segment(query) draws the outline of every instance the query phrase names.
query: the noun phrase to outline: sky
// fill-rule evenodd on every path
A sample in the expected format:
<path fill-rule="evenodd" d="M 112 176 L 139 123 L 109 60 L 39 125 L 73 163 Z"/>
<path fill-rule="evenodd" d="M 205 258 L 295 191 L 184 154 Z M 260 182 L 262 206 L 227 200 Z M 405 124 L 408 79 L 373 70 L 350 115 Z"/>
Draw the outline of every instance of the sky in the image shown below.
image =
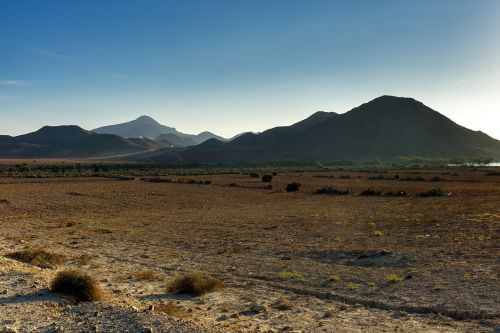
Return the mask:
<path fill-rule="evenodd" d="M 260 131 L 276 126 L 294 123 L 319 110 L 342 113 L 383 94 L 413 97 L 462 125 L 500 139 L 500 0 L 377 0 L 251 0 L 177 0 L 58 0 L 0 0 L 0 134 L 16 135 L 36 130 L 45 125 L 76 124 L 87 129 L 131 120 L 141 115 L 148 115 L 185 133 L 196 133 L 207 130 L 226 137 L 247 131 Z"/>

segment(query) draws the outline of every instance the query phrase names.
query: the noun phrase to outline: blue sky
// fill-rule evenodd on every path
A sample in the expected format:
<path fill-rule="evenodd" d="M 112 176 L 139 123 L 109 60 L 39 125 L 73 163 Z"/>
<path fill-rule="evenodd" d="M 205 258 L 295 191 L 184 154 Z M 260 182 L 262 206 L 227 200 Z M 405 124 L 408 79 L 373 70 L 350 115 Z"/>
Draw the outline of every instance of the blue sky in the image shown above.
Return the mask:
<path fill-rule="evenodd" d="M 500 0 L 424 0 L 414 1 L 378 0 L 329 1 L 309 0 L 223 1 L 187 0 L 53 1 L 0 0 L 0 134 L 19 134 L 35 130 L 44 125 L 77 124 L 88 129 L 107 124 L 127 121 L 145 114 L 179 130 L 193 133 L 208 130 L 227 137 L 243 131 L 259 131 L 275 126 L 293 123 L 318 110 L 343 112 L 383 94 L 414 97 L 465 126 L 484 131 L 500 140 Z"/>

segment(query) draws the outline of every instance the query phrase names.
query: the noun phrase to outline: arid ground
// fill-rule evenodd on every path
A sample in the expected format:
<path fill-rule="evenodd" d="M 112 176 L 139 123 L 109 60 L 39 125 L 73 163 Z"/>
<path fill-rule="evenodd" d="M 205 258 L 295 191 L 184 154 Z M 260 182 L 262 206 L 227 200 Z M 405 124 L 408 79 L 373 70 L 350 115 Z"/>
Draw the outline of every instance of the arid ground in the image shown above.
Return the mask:
<path fill-rule="evenodd" d="M 500 323 L 500 259 L 499 242 L 500 210 L 500 176 L 497 169 L 474 169 L 367 172 L 339 171 L 280 172 L 272 178 L 272 189 L 258 178 L 239 173 L 166 178 L 189 178 L 212 182 L 207 185 L 145 181 L 138 176 L 131 180 L 97 177 L 26 178 L 5 176 L 0 179 L 0 329 L 23 332 L 291 332 L 493 332 Z M 50 282 L 57 272 L 68 268 L 78 269 L 95 277 L 106 296 L 99 302 L 74 304 L 61 295 L 48 291 Z M 191 271 L 207 272 L 221 279 L 225 286 L 224 290 L 199 296 L 168 294 L 166 286 L 177 274 Z M 9 258 L 9 253 L 26 249 L 40 249 L 64 255 L 68 260 L 65 264 L 40 267 Z M 347 195 L 316 194 L 317 189 L 326 185 L 350 189 Z M 438 188 L 445 190 L 445 196 L 420 198 L 419 193 Z M 303 184 L 298 192 L 286 192 L 284 187 L 293 181 Z M 379 195 L 358 195 L 368 188 L 383 192 Z M 395 195 L 402 191 L 408 196 Z"/>

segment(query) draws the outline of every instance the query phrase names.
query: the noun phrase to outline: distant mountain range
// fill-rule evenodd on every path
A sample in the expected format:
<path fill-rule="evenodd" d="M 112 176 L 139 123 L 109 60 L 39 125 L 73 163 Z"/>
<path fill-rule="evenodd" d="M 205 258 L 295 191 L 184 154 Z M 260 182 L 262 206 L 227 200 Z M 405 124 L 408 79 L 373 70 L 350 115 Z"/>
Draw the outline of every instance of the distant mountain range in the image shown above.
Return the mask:
<path fill-rule="evenodd" d="M 281 161 L 332 161 L 340 159 L 366 160 L 379 159 L 386 160 L 401 156 L 441 157 L 471 156 L 489 156 L 500 159 L 500 142 L 479 131 L 473 131 L 461 126 L 414 99 L 389 96 L 382 96 L 342 114 L 318 112 L 306 119 L 290 126 L 272 128 L 259 134 L 247 133 L 228 142 L 211 139 L 199 145 L 174 152 L 164 152 L 160 154 L 140 154 L 143 160 L 167 162 L 181 161 L 186 162 L 258 162 Z"/>
<path fill-rule="evenodd" d="M 176 147 L 184 147 L 199 144 L 209 139 L 213 138 L 222 141 L 227 141 L 226 139 L 207 131 L 195 135 L 187 134 L 177 131 L 175 128 L 162 125 L 152 118 L 148 116 L 142 116 L 134 120 L 124 123 L 96 128 L 93 132 L 101 134 L 113 134 L 128 138 L 138 138 L 143 137 L 157 140 L 161 140 L 168 144 L 172 144 Z"/>
<path fill-rule="evenodd" d="M 10 136 L 0 136 L 0 157 L 93 157 L 119 155 L 141 152 L 158 149 L 165 146 L 152 140 L 143 138 L 137 138 L 127 139 L 117 135 L 103 134 L 94 133 L 83 129 L 77 126 L 72 125 L 70 126 L 46 126 L 35 132 L 14 137 Z"/>
<path fill-rule="evenodd" d="M 102 127 L 89 132 L 77 126 L 47 126 L 35 132 L 18 136 L 0 136 L 0 157 L 90 157 L 120 155 L 124 159 L 146 162 L 190 162 L 227 163 L 244 162 L 259 163 L 273 161 L 332 161 L 340 159 L 365 160 L 381 159 L 388 160 L 400 156 L 445 157 L 492 157 L 500 160 L 500 142 L 479 131 L 473 131 L 461 126 L 414 99 L 389 96 L 382 96 L 342 114 L 320 111 L 301 121 L 289 126 L 276 127 L 260 133 L 244 133 L 228 141 L 209 132 L 192 135 L 182 133 L 172 128 L 160 124 L 150 117 L 144 116 L 127 123 Z"/>

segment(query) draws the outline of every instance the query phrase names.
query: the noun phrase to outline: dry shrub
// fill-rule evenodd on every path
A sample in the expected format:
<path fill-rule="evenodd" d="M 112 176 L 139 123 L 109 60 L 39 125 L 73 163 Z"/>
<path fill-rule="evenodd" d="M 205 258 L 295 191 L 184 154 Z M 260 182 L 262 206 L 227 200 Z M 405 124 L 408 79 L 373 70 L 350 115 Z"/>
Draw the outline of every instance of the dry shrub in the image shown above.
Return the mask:
<path fill-rule="evenodd" d="M 207 273 L 199 272 L 190 272 L 181 274 L 174 278 L 167 286 L 167 292 L 177 294 L 192 294 L 197 296 L 212 292 L 218 291 L 224 288 L 222 281 L 217 278 L 212 276 Z"/>
<path fill-rule="evenodd" d="M 67 260 L 65 256 L 61 254 L 54 253 L 48 252 L 44 250 L 38 249 L 27 249 L 7 254 L 6 257 L 37 266 L 44 268 L 48 268 L 53 267 L 59 265 L 65 264 Z"/>
<path fill-rule="evenodd" d="M 147 271 L 136 272 L 132 274 L 135 278 L 136 280 L 143 281 L 154 281 L 158 279 L 158 278 L 157 274 L 153 271 L 149 270 L 145 270 Z"/>
<path fill-rule="evenodd" d="M 89 275 L 80 271 L 72 270 L 60 271 L 51 282 L 50 289 L 53 292 L 59 292 L 74 299 L 77 302 L 81 302 L 98 301 L 102 299 L 102 293 L 96 280 Z"/>

